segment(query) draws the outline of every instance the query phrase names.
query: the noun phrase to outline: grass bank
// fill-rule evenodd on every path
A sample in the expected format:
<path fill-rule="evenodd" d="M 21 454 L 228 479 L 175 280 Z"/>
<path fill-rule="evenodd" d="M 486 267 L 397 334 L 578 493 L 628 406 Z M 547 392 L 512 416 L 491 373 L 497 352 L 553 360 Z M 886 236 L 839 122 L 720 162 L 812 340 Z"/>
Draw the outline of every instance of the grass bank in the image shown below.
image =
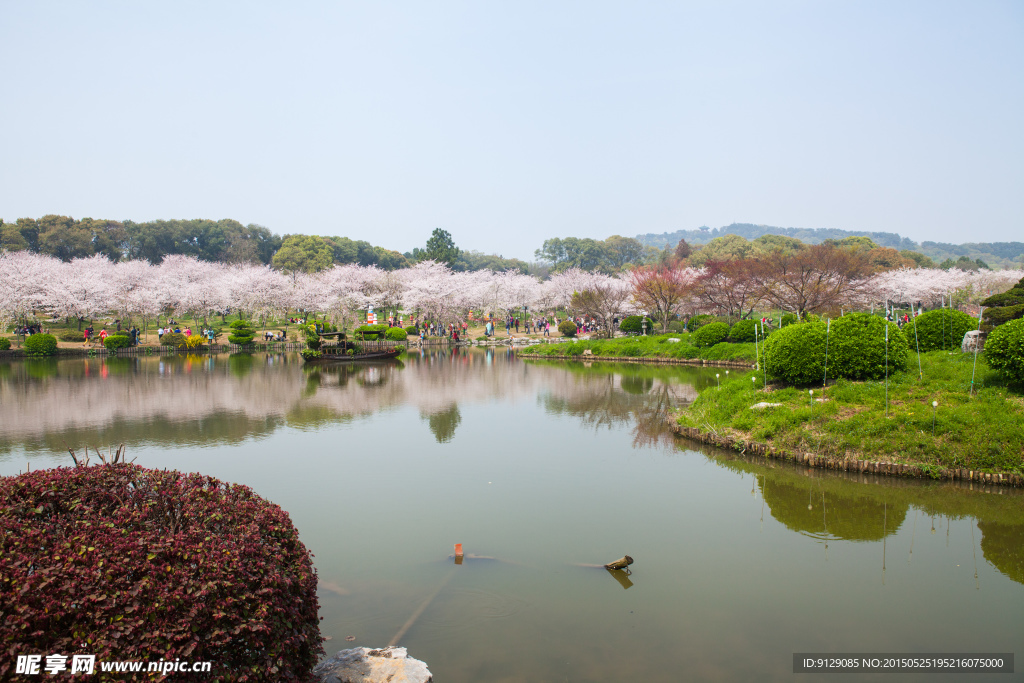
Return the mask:
<path fill-rule="evenodd" d="M 678 416 L 679 426 L 794 452 L 812 453 L 827 459 L 881 460 L 918 466 L 926 475 L 942 476 L 944 470 L 963 468 L 983 472 L 1024 474 L 1024 398 L 1020 387 L 1009 386 L 979 358 L 972 397 L 971 386 L 974 356 L 937 350 L 920 356 L 923 378 L 919 378 L 916 356 L 911 359 L 911 369 L 894 373 L 889 379 L 887 411 L 885 381 L 838 381 L 824 389 L 820 386 L 803 388 L 763 385 L 763 376 L 756 372 L 703 390 L 696 401 Z M 781 405 L 760 409 L 751 408 L 760 401 Z"/>
<path fill-rule="evenodd" d="M 582 340 L 563 343 L 534 346 L 524 351 L 521 355 L 548 357 L 573 356 L 583 356 L 585 350 L 590 350 L 593 356 L 608 358 L 647 358 L 651 359 L 729 361 L 755 363 L 755 343 L 731 343 L 723 342 L 709 348 L 698 348 L 692 344 L 688 332 L 664 335 L 624 337 L 612 339 Z"/>

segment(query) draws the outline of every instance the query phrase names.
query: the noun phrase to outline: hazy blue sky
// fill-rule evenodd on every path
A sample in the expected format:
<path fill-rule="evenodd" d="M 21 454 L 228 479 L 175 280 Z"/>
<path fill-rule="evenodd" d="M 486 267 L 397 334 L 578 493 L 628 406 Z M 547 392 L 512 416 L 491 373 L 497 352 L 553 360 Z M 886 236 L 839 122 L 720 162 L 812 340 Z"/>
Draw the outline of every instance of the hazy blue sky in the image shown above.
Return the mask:
<path fill-rule="evenodd" d="M 0 3 L 0 216 L 7 220 L 52 213 L 120 219 L 229 218 L 266 225 L 275 231 L 346 235 L 403 251 L 424 244 L 434 226 L 448 229 L 460 247 L 528 258 L 546 237 L 631 235 L 740 222 L 898 232 L 916 239 L 958 242 L 1024 240 L 1024 1 L 982 2 L 640 2 L 101 2 L 7 2 Z"/>

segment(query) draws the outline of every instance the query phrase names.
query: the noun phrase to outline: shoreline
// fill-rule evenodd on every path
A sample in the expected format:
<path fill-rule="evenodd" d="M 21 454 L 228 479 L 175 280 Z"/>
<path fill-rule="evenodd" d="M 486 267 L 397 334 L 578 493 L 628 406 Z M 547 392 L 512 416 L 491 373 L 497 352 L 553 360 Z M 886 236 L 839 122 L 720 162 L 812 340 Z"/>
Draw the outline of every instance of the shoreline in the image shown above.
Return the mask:
<path fill-rule="evenodd" d="M 539 360 L 551 359 L 558 360 L 571 360 L 581 362 L 599 361 L 604 362 L 624 362 L 672 365 L 682 365 L 735 368 L 752 370 L 756 368 L 754 363 L 726 360 L 707 360 L 698 358 L 688 359 L 681 359 L 649 356 L 645 357 L 616 356 L 576 355 L 557 355 L 518 353 L 515 355 L 520 358 Z"/>
<path fill-rule="evenodd" d="M 735 450 L 742 454 L 750 453 L 766 458 L 792 461 L 813 468 L 826 469 L 859 474 L 869 474 L 896 477 L 942 480 L 969 483 L 972 490 L 975 483 L 984 486 L 1007 486 L 1015 488 L 1024 487 L 1024 476 L 1012 473 L 988 473 L 977 470 L 957 468 L 939 468 L 929 471 L 918 465 L 882 460 L 863 460 L 849 457 L 835 458 L 804 452 L 793 452 L 764 443 L 750 441 L 679 425 L 673 413 L 667 419 L 671 430 L 676 436 L 709 445 Z"/>

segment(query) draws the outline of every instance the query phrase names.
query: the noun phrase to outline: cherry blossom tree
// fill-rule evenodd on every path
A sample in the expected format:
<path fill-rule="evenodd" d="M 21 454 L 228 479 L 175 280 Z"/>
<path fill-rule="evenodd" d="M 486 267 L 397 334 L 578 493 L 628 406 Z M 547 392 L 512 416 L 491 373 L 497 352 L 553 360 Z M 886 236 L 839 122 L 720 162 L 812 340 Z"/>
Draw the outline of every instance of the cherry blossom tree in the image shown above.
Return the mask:
<path fill-rule="evenodd" d="M 45 284 L 53 279 L 62 263 L 55 258 L 24 251 L 0 252 L 0 330 L 20 319 L 23 320 L 34 310 L 40 307 L 43 301 Z"/>

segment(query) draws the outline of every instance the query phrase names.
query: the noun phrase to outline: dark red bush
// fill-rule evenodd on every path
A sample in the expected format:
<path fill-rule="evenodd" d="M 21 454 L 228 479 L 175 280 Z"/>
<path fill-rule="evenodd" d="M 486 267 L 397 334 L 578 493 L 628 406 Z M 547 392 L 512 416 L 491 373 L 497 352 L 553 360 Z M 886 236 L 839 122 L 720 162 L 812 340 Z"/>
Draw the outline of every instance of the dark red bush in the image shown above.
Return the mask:
<path fill-rule="evenodd" d="M 317 582 L 310 555 L 286 513 L 245 486 L 226 484 L 205 475 L 150 470 L 129 464 L 40 470 L 0 481 L 0 680 L 13 679 L 17 654 L 52 655 L 96 654 L 96 673 L 80 680 L 132 680 L 125 674 L 100 673 L 99 662 L 117 660 L 212 661 L 211 673 L 172 673 L 168 681 L 306 681 L 322 650 L 318 619 Z M 137 680 L 156 680 L 160 677 L 141 673 Z"/>

